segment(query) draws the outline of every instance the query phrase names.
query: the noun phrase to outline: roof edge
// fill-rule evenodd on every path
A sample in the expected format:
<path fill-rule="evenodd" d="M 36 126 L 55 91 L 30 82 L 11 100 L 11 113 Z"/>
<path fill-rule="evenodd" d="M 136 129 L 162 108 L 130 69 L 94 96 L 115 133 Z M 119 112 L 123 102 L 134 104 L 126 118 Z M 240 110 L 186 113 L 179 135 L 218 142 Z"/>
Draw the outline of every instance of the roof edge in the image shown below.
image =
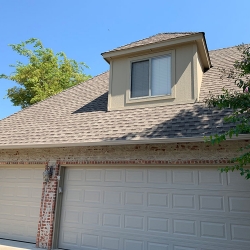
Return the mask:
<path fill-rule="evenodd" d="M 209 52 L 206 40 L 205 36 L 205 32 L 202 32 L 203 34 L 204 47 L 205 47 L 206 58 L 208 62 L 208 67 L 209 69 L 212 65 L 211 60 L 209 54 Z"/>
<path fill-rule="evenodd" d="M 4 145 L 0 145 L 0 150 L 3 149 L 15 149 L 36 148 L 50 148 L 69 147 L 90 146 L 101 146 L 122 145 L 147 144 L 174 143 L 196 142 L 204 142 L 204 137 L 182 137 L 178 138 L 171 138 L 149 139 L 144 139 L 122 140 L 116 140 L 100 141 L 92 142 L 70 143 L 55 143 L 33 144 L 20 144 Z M 235 136 L 231 138 L 226 139 L 230 141 L 241 140 L 250 140 L 250 134 L 242 134 L 237 137 Z"/>
<path fill-rule="evenodd" d="M 120 56 L 125 54 L 132 53 L 136 51 L 143 51 L 149 49 L 153 46 L 153 47 L 164 46 L 172 45 L 176 43 L 177 44 L 188 41 L 188 42 L 196 39 L 197 38 L 202 36 L 203 39 L 204 35 L 204 32 L 198 32 L 196 33 L 187 35 L 187 36 L 178 37 L 165 40 L 158 41 L 153 43 L 149 43 L 138 46 L 128 48 L 120 50 L 114 50 L 108 51 L 101 53 L 104 59 L 111 57 Z"/>
<path fill-rule="evenodd" d="M 198 33 L 191 34 L 186 36 L 173 38 L 171 39 L 161 41 L 153 43 L 146 44 L 138 46 L 115 51 L 113 51 L 105 52 L 101 54 L 103 58 L 106 62 L 111 63 L 109 62 L 115 58 L 117 58 L 126 56 L 130 56 L 136 53 L 145 52 L 149 51 L 150 52 L 157 50 L 163 47 L 173 46 L 187 43 L 196 41 L 200 41 L 200 45 L 199 45 L 201 52 L 204 50 L 202 58 L 203 61 L 206 69 L 211 67 L 211 63 L 207 46 L 204 32 L 196 32 Z"/>
<path fill-rule="evenodd" d="M 128 43 L 124 45 L 120 46 L 110 50 L 102 52 L 101 55 L 105 54 L 106 53 L 118 51 L 125 50 L 132 48 L 134 48 L 135 47 L 126 48 L 122 48 L 125 47 L 134 43 L 135 43 L 148 39 L 152 38 L 159 35 L 166 34 L 186 34 L 186 36 L 197 34 L 201 33 L 205 33 L 203 32 L 161 32 L 159 33 L 158 33 L 154 35 L 149 36 L 145 38 L 140 39 L 133 42 Z M 134 46 L 137 47 L 146 46 L 144 45 L 137 45 L 139 46 Z M 171 39 L 167 39 L 167 40 L 171 40 L 176 38 L 169 38 Z M 181 36 L 184 37 L 185 37 L 185 36 Z M 166 41 L 165 39 L 164 41 Z M 158 43 L 157 41 L 156 43 Z"/>

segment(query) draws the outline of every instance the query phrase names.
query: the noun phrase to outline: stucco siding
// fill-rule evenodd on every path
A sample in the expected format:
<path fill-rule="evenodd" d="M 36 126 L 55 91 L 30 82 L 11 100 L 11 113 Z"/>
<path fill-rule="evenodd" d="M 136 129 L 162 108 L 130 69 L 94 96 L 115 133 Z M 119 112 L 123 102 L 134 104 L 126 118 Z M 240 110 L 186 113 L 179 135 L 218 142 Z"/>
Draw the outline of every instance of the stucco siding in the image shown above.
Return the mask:
<path fill-rule="evenodd" d="M 186 102 L 192 102 L 194 98 L 192 93 L 194 86 L 193 87 L 194 81 L 193 80 L 194 70 L 196 74 L 197 68 L 192 66 L 193 60 L 193 46 L 197 47 L 195 44 L 191 43 L 184 46 L 162 48 L 161 50 L 155 50 L 142 54 L 137 54 L 132 57 L 127 57 L 117 58 L 112 60 L 111 69 L 112 74 L 110 99 L 108 110 L 117 110 L 126 108 L 130 108 L 151 106 L 164 105 L 168 105 Z M 172 61 L 172 93 L 169 99 L 153 97 L 138 101 L 128 102 L 130 87 L 130 73 L 131 61 L 140 60 L 151 57 L 162 55 L 171 53 Z"/>
<path fill-rule="evenodd" d="M 199 54 L 198 53 L 197 62 L 197 74 L 198 90 L 198 97 L 199 99 L 201 85 L 203 73 L 203 66 L 201 62 Z"/>

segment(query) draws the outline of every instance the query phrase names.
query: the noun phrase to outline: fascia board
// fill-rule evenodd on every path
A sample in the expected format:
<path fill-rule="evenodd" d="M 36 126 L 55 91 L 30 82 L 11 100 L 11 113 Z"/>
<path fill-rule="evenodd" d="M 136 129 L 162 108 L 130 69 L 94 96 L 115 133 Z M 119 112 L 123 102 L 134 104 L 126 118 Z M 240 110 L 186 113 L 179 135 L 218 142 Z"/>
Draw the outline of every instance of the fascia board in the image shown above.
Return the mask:
<path fill-rule="evenodd" d="M 144 144 L 149 144 L 170 143 L 175 143 L 196 142 L 204 142 L 204 137 L 184 137 L 180 138 L 173 138 L 151 139 L 141 139 L 125 140 L 127 141 L 121 140 L 116 140 L 102 141 L 90 142 L 68 143 L 55 143 L 33 144 L 20 144 L 4 145 L 0 145 L 0 149 L 15 149 L 36 148 L 52 148 L 69 147 L 90 146 L 100 146 L 119 145 L 123 145 Z M 228 141 L 243 140 L 250 140 L 250 135 L 239 135 L 238 137 L 234 137 L 229 139 L 226 140 Z"/>
<path fill-rule="evenodd" d="M 198 40 L 197 43 L 198 50 L 202 61 L 203 65 L 206 69 L 208 69 L 212 66 L 211 63 L 209 54 L 205 40 L 206 39 L 200 39 L 202 40 Z"/>

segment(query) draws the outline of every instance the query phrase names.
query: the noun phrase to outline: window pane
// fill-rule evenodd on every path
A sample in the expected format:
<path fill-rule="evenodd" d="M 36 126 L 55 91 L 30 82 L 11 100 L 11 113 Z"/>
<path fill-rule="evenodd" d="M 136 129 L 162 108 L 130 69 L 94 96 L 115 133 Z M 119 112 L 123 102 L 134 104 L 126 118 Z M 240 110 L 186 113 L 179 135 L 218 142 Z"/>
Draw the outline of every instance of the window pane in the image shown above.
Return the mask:
<path fill-rule="evenodd" d="M 171 93 L 171 56 L 163 56 L 165 57 L 154 58 L 152 59 L 151 64 L 152 69 L 151 70 L 151 94 L 152 96 L 159 95 L 170 95 Z"/>
<path fill-rule="evenodd" d="M 147 60 L 143 61 L 137 62 L 132 63 L 132 76 L 131 83 L 132 81 L 131 92 L 131 97 L 137 97 L 148 96 L 149 94 L 149 61 Z"/>

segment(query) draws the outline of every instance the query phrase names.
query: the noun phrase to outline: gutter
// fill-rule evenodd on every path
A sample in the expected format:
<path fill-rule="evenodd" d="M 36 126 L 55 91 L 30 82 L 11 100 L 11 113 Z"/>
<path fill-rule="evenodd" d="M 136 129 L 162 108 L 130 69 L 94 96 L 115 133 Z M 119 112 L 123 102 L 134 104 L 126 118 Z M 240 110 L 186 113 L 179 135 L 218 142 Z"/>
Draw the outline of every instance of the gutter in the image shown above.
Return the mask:
<path fill-rule="evenodd" d="M 68 143 L 59 143 L 29 144 L 18 144 L 4 145 L 0 145 L 0 149 L 11 149 L 40 148 L 51 148 L 70 147 L 74 147 L 95 146 L 101 146 L 122 145 L 147 144 L 174 143 L 198 142 L 204 142 L 204 137 L 183 137 L 179 138 L 171 138 L 149 139 L 143 139 L 121 140 L 112 140 L 102 141 L 90 142 Z M 243 135 L 243 134 L 237 137 L 235 136 L 232 138 L 227 139 L 227 141 L 248 140 L 250 140 L 250 134 Z"/>

